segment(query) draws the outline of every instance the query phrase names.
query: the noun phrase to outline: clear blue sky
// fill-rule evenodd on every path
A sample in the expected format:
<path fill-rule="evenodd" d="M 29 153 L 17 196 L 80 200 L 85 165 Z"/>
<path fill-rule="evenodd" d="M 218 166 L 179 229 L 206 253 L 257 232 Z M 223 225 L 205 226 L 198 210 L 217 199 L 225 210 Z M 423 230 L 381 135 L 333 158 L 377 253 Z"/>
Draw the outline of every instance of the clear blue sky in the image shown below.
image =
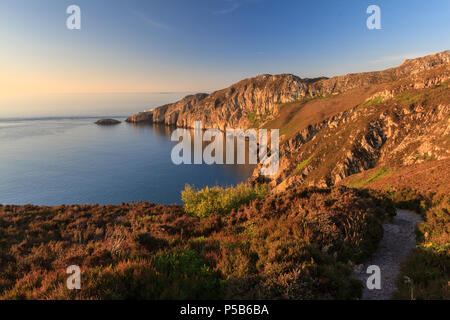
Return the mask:
<path fill-rule="evenodd" d="M 240 79 L 264 73 L 292 73 L 302 77 L 331 76 L 341 74 L 382 69 L 397 65 L 404 59 L 450 49 L 450 0 L 388 0 L 344 0 L 286 1 L 278 0 L 118 0 L 0 0 L 0 38 L 2 42 L 0 53 L 0 95 L 23 92 L 93 92 L 210 91 L 227 86 Z M 82 30 L 69 32 L 66 27 L 66 8 L 72 4 L 80 5 L 82 13 Z M 371 4 L 380 5 L 382 15 L 382 30 L 367 30 L 366 25 L 366 8 Z"/>

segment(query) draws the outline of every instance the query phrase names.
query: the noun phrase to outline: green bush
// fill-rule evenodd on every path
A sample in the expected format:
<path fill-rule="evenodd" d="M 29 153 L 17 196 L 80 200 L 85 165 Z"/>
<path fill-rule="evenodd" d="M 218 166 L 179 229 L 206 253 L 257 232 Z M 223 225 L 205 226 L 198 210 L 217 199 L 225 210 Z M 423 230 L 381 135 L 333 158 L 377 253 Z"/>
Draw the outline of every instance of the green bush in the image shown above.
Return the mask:
<path fill-rule="evenodd" d="M 185 204 L 185 210 L 187 214 L 203 218 L 207 217 L 214 213 L 225 215 L 234 209 L 238 209 L 241 205 L 249 203 L 254 200 L 261 200 L 269 195 L 269 187 L 265 184 L 253 187 L 246 184 L 241 184 L 234 187 L 225 188 L 219 187 L 205 188 L 200 190 L 196 190 L 188 185 L 182 193 L 182 199 Z"/>

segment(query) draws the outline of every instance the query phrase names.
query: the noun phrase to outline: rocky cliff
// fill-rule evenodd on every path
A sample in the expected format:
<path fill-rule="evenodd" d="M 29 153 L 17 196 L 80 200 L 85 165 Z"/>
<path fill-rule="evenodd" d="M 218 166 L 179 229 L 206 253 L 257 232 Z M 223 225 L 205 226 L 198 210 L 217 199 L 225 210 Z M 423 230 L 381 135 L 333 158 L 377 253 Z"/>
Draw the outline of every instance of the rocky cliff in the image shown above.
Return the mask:
<path fill-rule="evenodd" d="M 279 104 L 294 101 L 303 97 L 308 94 L 308 86 L 319 79 L 304 79 L 288 74 L 281 75 L 263 75 L 253 78 L 244 80 L 225 89 L 209 94 L 199 94 L 188 96 L 178 102 L 162 106 L 151 111 L 139 113 L 126 120 L 130 122 L 136 122 L 147 121 L 190 128 L 194 128 L 194 121 L 202 121 L 205 128 L 217 128 L 223 130 L 227 128 L 246 128 L 253 121 L 259 118 L 267 118 L 277 114 Z"/>
<path fill-rule="evenodd" d="M 439 160 L 450 158 L 450 91 L 448 86 L 450 77 L 450 50 L 439 53 L 406 61 L 398 67 L 380 71 L 345 75 L 332 78 L 304 79 L 289 74 L 277 75 L 264 75 L 242 81 L 222 90 L 209 94 L 190 95 L 175 103 L 162 106 L 152 111 L 137 114 L 129 118 L 129 122 L 147 121 L 182 127 L 193 127 L 194 121 L 202 121 L 205 128 L 254 128 L 279 129 L 281 134 L 280 169 L 274 177 L 259 177 L 257 169 L 250 182 L 269 182 L 272 187 L 281 190 L 300 185 L 331 186 L 354 174 L 377 167 L 388 169 L 397 166 L 412 165 L 426 161 Z"/>
<path fill-rule="evenodd" d="M 382 71 L 352 74 L 330 78 L 302 79 L 291 74 L 273 75 L 263 75 L 253 78 L 243 80 L 225 89 L 217 91 L 211 94 L 199 94 L 188 96 L 177 102 L 159 107 L 151 111 L 138 113 L 127 119 L 128 122 L 151 122 L 190 128 L 194 127 L 194 121 L 202 121 L 205 128 L 217 128 L 223 130 L 227 128 L 244 128 L 260 126 L 266 122 L 277 117 L 280 105 L 311 97 L 327 96 L 340 94 L 356 88 L 388 83 L 411 77 L 423 71 L 441 65 L 447 65 L 450 61 L 450 51 L 445 51 L 440 53 L 420 58 L 405 61 L 401 66 Z"/>

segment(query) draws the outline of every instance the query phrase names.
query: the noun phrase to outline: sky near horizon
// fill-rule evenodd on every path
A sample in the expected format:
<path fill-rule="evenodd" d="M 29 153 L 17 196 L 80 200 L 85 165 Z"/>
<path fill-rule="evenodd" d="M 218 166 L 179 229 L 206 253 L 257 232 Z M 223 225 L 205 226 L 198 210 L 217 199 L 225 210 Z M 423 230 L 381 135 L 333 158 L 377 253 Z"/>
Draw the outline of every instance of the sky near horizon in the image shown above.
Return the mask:
<path fill-rule="evenodd" d="M 332 76 L 346 73 L 379 70 L 398 65 L 405 59 L 450 49 L 450 1 L 442 0 L 378 0 L 316 1 L 286 0 L 58 0 L 0 0 L 0 101 L 50 93 L 61 94 L 116 92 L 208 92 L 226 87 L 241 79 L 265 73 L 292 73 L 302 77 Z M 368 30 L 366 9 L 371 3 L 381 7 L 381 30 Z M 81 9 L 81 30 L 67 30 L 67 6 L 77 4 Z M 6 107 L 1 105 L 0 116 Z"/>

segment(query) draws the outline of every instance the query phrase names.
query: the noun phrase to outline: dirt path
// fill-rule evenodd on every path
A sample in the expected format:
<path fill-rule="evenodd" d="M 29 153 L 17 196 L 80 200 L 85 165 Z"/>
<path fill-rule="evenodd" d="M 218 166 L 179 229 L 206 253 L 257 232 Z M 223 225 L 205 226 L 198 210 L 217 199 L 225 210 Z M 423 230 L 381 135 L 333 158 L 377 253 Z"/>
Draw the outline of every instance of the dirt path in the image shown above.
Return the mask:
<path fill-rule="evenodd" d="M 384 224 L 384 234 L 379 248 L 370 259 L 366 263 L 355 270 L 355 278 L 362 280 L 364 285 L 362 300 L 386 300 L 391 298 L 396 288 L 396 282 L 400 269 L 400 265 L 408 256 L 415 247 L 416 243 L 415 230 L 416 225 L 422 221 L 421 217 L 413 212 L 399 209 L 395 218 L 391 222 Z M 379 266 L 381 273 L 381 290 L 369 290 L 365 284 L 370 274 L 365 273 L 369 265 L 374 265 Z"/>

